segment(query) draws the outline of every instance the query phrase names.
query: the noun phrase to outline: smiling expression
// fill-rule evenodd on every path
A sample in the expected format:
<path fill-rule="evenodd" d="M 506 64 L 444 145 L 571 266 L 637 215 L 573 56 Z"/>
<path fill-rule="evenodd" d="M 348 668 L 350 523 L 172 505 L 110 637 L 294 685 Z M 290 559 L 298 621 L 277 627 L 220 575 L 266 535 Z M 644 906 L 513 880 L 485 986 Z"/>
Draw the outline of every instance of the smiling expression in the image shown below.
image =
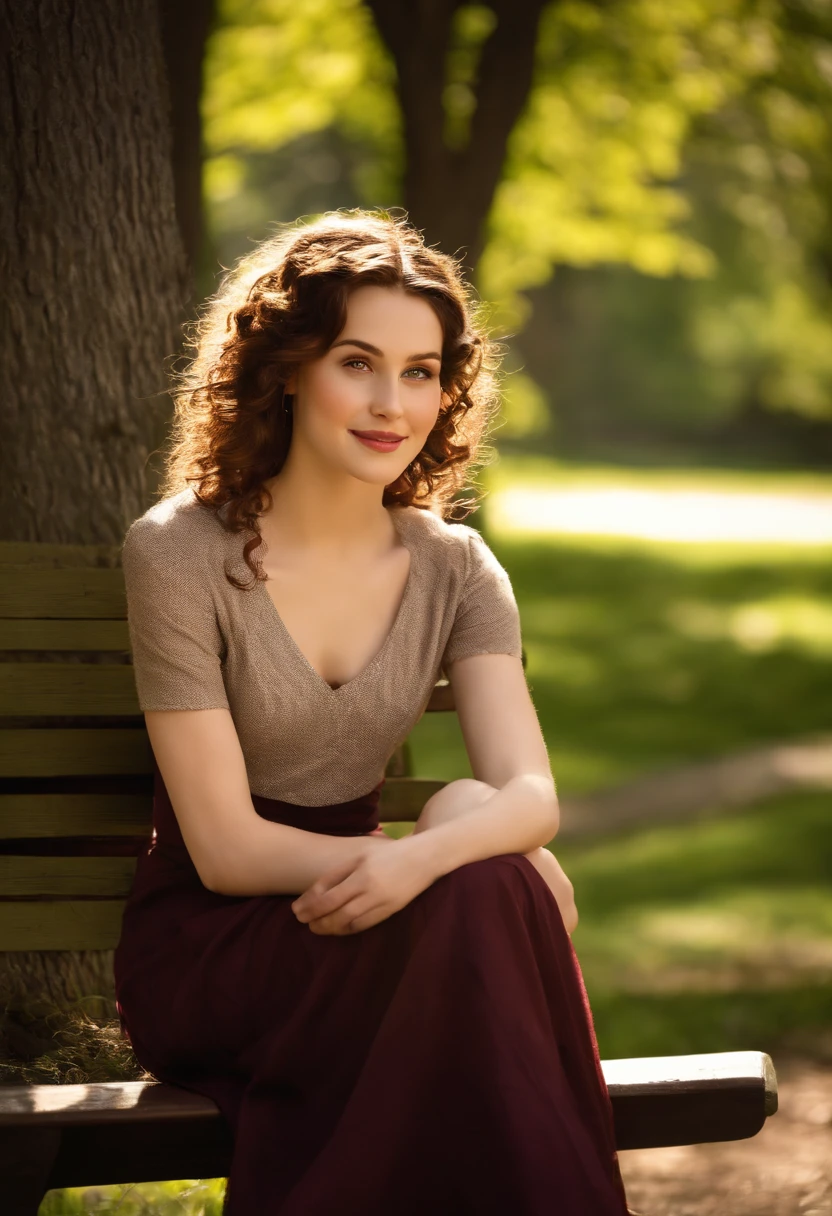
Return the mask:
<path fill-rule="evenodd" d="M 386 485 L 393 483 L 422 449 L 437 420 L 443 396 L 439 378 L 443 337 L 441 323 L 429 302 L 400 288 L 368 286 L 355 289 L 349 296 L 345 326 L 323 358 L 301 365 L 287 385 L 287 391 L 294 394 L 293 442 L 314 450 L 318 457 L 364 481 Z M 368 434 L 401 438 L 385 441 L 359 437 Z"/>

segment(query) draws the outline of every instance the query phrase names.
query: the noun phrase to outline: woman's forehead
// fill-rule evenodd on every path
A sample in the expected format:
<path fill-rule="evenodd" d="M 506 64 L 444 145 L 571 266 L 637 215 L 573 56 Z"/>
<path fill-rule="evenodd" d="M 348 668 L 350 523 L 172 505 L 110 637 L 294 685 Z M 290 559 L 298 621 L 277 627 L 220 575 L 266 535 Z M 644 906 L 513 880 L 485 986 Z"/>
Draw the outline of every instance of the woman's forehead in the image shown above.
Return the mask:
<path fill-rule="evenodd" d="M 348 298 L 346 322 L 342 331 L 338 336 L 338 341 L 348 338 L 364 340 L 385 349 L 385 340 L 391 349 L 406 345 L 411 349 L 427 350 L 441 347 L 442 327 L 435 310 L 426 298 L 400 288 L 369 285 L 355 289 Z"/>

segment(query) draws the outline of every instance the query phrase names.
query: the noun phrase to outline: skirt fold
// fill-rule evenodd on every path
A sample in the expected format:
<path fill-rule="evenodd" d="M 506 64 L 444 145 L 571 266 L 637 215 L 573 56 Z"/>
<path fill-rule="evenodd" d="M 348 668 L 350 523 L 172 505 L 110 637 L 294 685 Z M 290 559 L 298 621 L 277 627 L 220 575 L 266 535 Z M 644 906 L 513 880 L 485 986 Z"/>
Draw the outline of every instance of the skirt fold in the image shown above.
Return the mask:
<path fill-rule="evenodd" d="M 180 858 L 151 849 L 140 858 L 114 962 L 120 1017 L 141 1064 L 160 1079 L 214 1098 L 235 1136 L 224 1212 L 231 1216 L 523 1216 L 626 1216 L 627 1208 L 615 1151 L 612 1118 L 580 968 L 553 895 L 529 859 L 514 854 L 473 862 L 443 876 L 393 917 L 350 937 L 318 936 L 294 918 L 290 896 L 225 897 L 205 890 Z M 276 819 L 283 804 L 259 798 L 258 811 Z"/>

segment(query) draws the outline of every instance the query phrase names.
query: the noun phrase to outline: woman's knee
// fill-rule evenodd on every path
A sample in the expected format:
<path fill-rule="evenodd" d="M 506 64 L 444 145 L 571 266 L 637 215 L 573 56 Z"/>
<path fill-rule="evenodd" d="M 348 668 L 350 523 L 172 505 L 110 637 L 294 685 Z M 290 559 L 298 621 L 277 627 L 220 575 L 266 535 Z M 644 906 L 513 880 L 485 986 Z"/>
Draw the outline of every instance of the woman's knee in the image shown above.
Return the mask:
<path fill-rule="evenodd" d="M 446 873 L 434 885 L 449 888 L 464 899 L 466 903 L 482 894 L 492 892 L 504 885 L 516 888 L 518 880 L 517 854 L 501 854 L 495 856 L 466 863 Z"/>
<path fill-rule="evenodd" d="M 422 831 L 441 823 L 447 822 L 485 803 L 497 790 L 489 784 L 472 778 L 461 778 L 448 783 L 426 801 L 417 821 L 414 831 Z"/>

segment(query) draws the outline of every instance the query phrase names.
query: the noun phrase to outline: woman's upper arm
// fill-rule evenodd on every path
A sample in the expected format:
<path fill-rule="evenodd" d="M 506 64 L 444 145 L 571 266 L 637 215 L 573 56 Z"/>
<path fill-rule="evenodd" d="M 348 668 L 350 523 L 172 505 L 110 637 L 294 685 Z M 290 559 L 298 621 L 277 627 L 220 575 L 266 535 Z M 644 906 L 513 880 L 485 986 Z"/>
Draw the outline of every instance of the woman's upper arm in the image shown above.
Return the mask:
<path fill-rule="evenodd" d="M 152 748 L 189 854 L 204 885 L 211 890 L 222 890 L 223 862 L 235 848 L 242 850 L 244 833 L 256 824 L 256 812 L 253 807 L 243 753 L 232 717 L 227 709 L 151 711 L 145 713 L 145 720 Z"/>
<path fill-rule="evenodd" d="M 516 775 L 532 773 L 552 779 L 547 749 L 522 666 L 522 635 L 519 611 L 510 577 L 478 532 L 468 529 L 468 567 L 466 580 L 441 663 L 453 688 L 455 703 L 474 777 L 499 788 Z"/>
<path fill-rule="evenodd" d="M 453 690 L 455 704 L 473 776 L 499 789 L 512 778 L 525 773 L 536 774 L 551 780 L 552 776 L 548 753 L 535 707 L 529 691 L 521 659 L 514 655 L 495 653 L 479 653 L 459 658 L 449 665 L 448 676 Z"/>
<path fill-rule="evenodd" d="M 205 543 L 194 542 L 183 530 L 181 520 L 156 518 L 150 513 L 130 526 L 121 549 L 134 677 L 153 752 L 173 806 L 186 847 L 203 883 L 212 890 L 221 881 L 221 864 L 256 815 L 251 800 L 244 758 L 231 713 L 222 671 L 224 643 L 216 613 Z"/>

